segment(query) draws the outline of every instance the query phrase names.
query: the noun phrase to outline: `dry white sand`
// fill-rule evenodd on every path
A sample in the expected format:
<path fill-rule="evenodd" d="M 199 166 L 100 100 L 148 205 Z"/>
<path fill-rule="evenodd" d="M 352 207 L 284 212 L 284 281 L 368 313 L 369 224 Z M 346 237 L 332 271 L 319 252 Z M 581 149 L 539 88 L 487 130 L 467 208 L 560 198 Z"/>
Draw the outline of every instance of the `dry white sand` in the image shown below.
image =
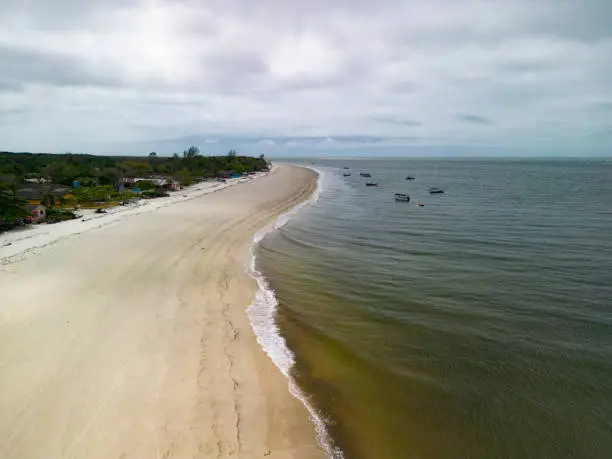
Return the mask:
<path fill-rule="evenodd" d="M 255 180 L 267 175 L 269 173 L 257 173 L 256 175 L 237 179 L 228 179 L 224 182 L 204 182 L 193 185 L 179 191 L 169 192 L 170 196 L 151 200 L 144 199 L 134 200 L 127 205 L 107 208 L 105 214 L 97 214 L 91 209 L 83 209 L 76 211 L 81 218 L 51 225 L 45 224 L 30 225 L 0 234 L 0 264 L 9 263 L 38 252 L 40 248 L 43 248 L 58 241 L 87 231 L 116 223 L 129 216 L 157 210 L 163 207 L 218 191 L 233 186 Z"/>
<path fill-rule="evenodd" d="M 254 232 L 310 195 L 316 186 L 316 174 L 306 169 L 283 165 L 268 176 L 218 192 L 140 214 L 60 240 L 25 258 L 11 256 L 11 263 L 0 266 L 0 458 L 18 459 L 223 458 L 230 457 L 323 458 L 304 406 L 289 394 L 286 380 L 257 344 L 244 310 L 254 298 L 255 284 L 244 272 L 245 259 Z"/>

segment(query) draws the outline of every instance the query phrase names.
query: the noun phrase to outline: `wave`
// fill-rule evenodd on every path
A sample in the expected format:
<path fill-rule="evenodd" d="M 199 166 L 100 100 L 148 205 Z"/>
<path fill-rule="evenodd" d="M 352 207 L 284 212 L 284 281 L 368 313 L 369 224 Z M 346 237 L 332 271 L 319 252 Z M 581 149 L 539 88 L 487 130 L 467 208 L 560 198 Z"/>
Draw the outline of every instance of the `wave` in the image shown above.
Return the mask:
<path fill-rule="evenodd" d="M 274 223 L 261 229 L 254 235 L 249 266 L 247 268 L 249 275 L 257 282 L 258 288 L 254 301 L 246 311 L 258 342 L 262 347 L 264 351 L 289 381 L 288 387 L 291 394 L 302 402 L 308 411 L 315 429 L 317 441 L 330 459 L 343 459 L 344 455 L 340 449 L 336 447 L 327 430 L 325 419 L 311 403 L 308 396 L 300 389 L 290 372 L 295 362 L 295 357 L 293 353 L 288 347 L 280 332 L 275 320 L 278 307 L 278 301 L 273 290 L 263 274 L 256 267 L 256 250 L 258 245 L 265 236 L 283 226 L 301 209 L 318 201 L 323 191 L 326 181 L 326 172 L 315 168 L 306 166 L 318 174 L 317 187 L 310 199 L 299 204 L 287 212 L 279 216 Z"/>

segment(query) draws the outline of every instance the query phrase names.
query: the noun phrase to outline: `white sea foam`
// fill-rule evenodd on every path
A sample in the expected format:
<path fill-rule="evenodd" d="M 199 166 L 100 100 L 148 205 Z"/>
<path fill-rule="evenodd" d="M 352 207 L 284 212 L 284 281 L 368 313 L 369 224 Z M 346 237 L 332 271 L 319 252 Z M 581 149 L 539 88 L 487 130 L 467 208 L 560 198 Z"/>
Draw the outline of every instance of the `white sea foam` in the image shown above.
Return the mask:
<path fill-rule="evenodd" d="M 318 174 L 317 187 L 311 198 L 295 207 L 288 212 L 280 216 L 274 223 L 263 228 L 255 234 L 251 252 L 250 264 L 248 268 L 249 275 L 258 283 L 258 290 L 252 305 L 246 310 L 258 341 L 265 352 L 272 360 L 284 376 L 288 378 L 288 386 L 290 393 L 301 401 L 307 409 L 315 429 L 318 442 L 330 459 L 343 459 L 344 455 L 340 449 L 335 447 L 326 427 L 326 421 L 310 402 L 309 398 L 297 385 L 290 372 L 295 362 L 294 353 L 289 349 L 276 324 L 276 315 L 278 307 L 278 302 L 274 292 L 261 272 L 257 271 L 255 252 L 258 244 L 266 235 L 282 227 L 302 208 L 318 201 L 326 184 L 326 173 L 320 169 L 309 167 Z"/>

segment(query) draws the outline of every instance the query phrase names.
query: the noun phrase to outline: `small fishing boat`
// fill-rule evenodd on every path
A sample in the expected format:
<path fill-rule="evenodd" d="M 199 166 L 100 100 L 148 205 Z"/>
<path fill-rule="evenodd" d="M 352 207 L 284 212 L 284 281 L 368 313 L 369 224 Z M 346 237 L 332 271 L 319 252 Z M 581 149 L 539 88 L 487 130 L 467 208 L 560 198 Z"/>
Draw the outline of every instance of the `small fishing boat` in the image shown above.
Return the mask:
<path fill-rule="evenodd" d="M 344 169 L 349 169 L 349 167 L 348 166 L 344 166 Z"/>
<path fill-rule="evenodd" d="M 404 179 L 409 180 L 415 180 L 415 177 L 411 176 L 406 176 L 406 178 Z"/>
<path fill-rule="evenodd" d="M 445 193 L 444 190 L 437 188 L 433 187 L 435 188 L 430 188 L 429 191 L 430 194 L 443 194 Z"/>
<path fill-rule="evenodd" d="M 344 172 L 343 175 L 344 177 L 348 177 L 352 175 L 351 174 L 350 172 Z"/>
<path fill-rule="evenodd" d="M 362 173 L 364 172 L 360 173 L 361 178 L 362 177 L 366 177 L 367 178 L 371 177 L 371 174 L 369 173 Z"/>
<path fill-rule="evenodd" d="M 409 195 L 402 193 L 396 193 L 394 194 L 394 198 L 396 201 L 405 202 L 410 202 L 410 198 Z"/>
<path fill-rule="evenodd" d="M 367 182 L 366 185 L 368 187 L 374 187 L 378 186 L 378 183 L 376 182 Z"/>

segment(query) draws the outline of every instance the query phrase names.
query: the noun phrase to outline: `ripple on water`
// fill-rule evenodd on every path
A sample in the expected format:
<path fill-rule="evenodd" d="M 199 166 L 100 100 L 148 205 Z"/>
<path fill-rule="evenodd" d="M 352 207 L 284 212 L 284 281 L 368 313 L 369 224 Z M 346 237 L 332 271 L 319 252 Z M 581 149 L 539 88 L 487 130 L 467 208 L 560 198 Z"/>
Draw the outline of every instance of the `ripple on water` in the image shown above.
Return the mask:
<path fill-rule="evenodd" d="M 547 458 L 574 457 L 607 458 L 612 450 L 612 311 L 609 306 L 612 293 L 612 190 L 609 186 L 612 164 L 574 161 L 328 161 L 322 166 L 326 179 L 317 204 L 304 209 L 277 232 L 262 241 L 259 254 L 261 266 L 280 303 L 274 320 L 294 357 L 290 373 L 304 392 L 313 395 L 312 404 L 329 418 L 328 431 L 351 458 Z M 358 173 L 367 170 L 381 186 L 367 189 Z M 408 192 L 413 203 L 395 203 L 393 192 Z M 446 195 L 431 196 L 426 191 L 431 185 L 446 189 Z M 344 164 L 352 168 L 352 177 L 341 177 Z M 416 181 L 404 181 L 406 174 L 415 175 Z"/>

